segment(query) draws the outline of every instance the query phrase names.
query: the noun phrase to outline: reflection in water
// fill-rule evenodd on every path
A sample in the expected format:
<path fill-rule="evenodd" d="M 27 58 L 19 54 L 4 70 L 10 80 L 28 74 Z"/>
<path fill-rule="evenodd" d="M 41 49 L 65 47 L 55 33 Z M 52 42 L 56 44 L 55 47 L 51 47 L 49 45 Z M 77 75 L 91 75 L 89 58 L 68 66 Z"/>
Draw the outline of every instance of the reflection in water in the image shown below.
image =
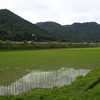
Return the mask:
<path fill-rule="evenodd" d="M 24 92 L 26 92 L 32 89 L 37 88 L 52 88 L 54 86 L 60 86 L 58 87 L 65 85 L 67 85 L 74 81 L 76 78 L 76 76 L 83 75 L 83 76 L 87 74 L 90 70 L 80 69 L 81 70 L 76 70 L 72 68 L 62 68 L 56 71 L 47 71 L 35 70 L 23 77 L 15 82 L 8 86 L 0 86 L 0 95 L 10 94 L 14 94 L 15 95 L 20 94 Z"/>

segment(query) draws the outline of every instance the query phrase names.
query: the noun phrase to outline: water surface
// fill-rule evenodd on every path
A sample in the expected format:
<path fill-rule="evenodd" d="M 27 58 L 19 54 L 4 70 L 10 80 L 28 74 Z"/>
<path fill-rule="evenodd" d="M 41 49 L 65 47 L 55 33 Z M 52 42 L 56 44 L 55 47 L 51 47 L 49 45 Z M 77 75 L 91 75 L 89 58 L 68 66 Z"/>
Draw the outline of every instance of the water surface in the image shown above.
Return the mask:
<path fill-rule="evenodd" d="M 48 71 L 36 70 L 30 71 L 32 72 L 28 74 L 23 77 L 15 82 L 8 86 L 0 86 L 0 95 L 13 94 L 15 95 L 20 94 L 24 92 L 26 92 L 32 89 L 37 88 L 52 88 L 53 86 L 57 86 L 59 87 L 70 84 L 75 80 L 76 80 L 76 77 L 80 75 L 86 76 L 85 75 L 91 70 L 82 69 L 76 70 L 72 68 L 61 68 L 61 69 L 54 71 Z"/>

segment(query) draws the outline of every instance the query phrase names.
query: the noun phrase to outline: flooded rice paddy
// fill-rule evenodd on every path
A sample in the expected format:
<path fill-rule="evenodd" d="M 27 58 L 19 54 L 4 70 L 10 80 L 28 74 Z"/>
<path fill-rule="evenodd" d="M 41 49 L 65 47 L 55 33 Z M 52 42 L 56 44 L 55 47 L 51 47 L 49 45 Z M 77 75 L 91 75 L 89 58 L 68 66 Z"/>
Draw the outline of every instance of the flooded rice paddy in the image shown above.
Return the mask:
<path fill-rule="evenodd" d="M 0 86 L 0 95 L 13 94 L 15 95 L 20 94 L 24 92 L 26 92 L 33 89 L 38 88 L 52 88 L 53 86 L 57 86 L 59 87 L 70 84 L 74 81 L 75 81 L 77 76 L 82 75 L 84 76 L 91 70 L 81 69 L 76 70 L 72 68 L 61 68 L 61 69 L 53 71 L 48 71 L 36 70 L 30 71 L 32 72 L 28 74 L 23 77 L 10 85 L 6 86 Z"/>

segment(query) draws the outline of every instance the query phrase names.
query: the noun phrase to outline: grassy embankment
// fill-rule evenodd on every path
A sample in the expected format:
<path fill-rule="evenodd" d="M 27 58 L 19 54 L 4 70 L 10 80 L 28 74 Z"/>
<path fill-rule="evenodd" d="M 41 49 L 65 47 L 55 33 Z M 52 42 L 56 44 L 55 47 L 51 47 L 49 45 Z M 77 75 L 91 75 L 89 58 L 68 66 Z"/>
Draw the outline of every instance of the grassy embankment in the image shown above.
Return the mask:
<path fill-rule="evenodd" d="M 31 41 L 31 43 L 27 43 L 29 42 L 25 40 L 24 42 L 12 42 L 9 40 L 4 41 L 0 40 L 0 51 L 6 50 L 4 51 L 9 50 L 10 51 L 14 50 L 18 50 L 33 49 L 52 49 L 67 48 L 80 48 L 84 47 L 82 48 L 96 47 L 100 47 L 100 43 L 70 43 L 72 42 L 68 43 L 56 42 L 35 42 Z"/>

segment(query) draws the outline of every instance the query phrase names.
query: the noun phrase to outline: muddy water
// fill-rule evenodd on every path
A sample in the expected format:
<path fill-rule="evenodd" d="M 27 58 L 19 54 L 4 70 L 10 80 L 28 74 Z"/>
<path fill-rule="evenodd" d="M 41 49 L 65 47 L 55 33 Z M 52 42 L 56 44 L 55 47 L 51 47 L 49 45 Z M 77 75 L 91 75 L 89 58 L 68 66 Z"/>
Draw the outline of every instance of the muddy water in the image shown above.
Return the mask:
<path fill-rule="evenodd" d="M 49 71 L 35 70 L 23 77 L 15 82 L 8 86 L 0 86 L 0 95 L 13 94 L 15 95 L 20 94 L 24 92 L 26 92 L 32 89 L 37 88 L 52 88 L 53 86 L 57 86 L 59 87 L 65 85 L 71 84 L 71 82 L 73 82 L 76 78 L 77 76 L 81 75 L 85 76 L 90 70 L 82 69 L 76 70 L 72 68 L 61 68 L 61 69 L 54 71 Z"/>

